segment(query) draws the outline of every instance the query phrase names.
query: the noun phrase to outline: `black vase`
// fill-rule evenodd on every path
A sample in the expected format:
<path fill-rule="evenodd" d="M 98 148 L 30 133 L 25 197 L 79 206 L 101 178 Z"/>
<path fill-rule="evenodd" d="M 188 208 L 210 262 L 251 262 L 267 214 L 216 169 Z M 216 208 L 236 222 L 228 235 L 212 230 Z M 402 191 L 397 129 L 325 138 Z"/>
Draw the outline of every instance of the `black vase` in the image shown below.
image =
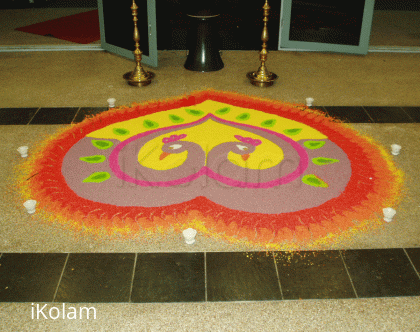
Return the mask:
<path fill-rule="evenodd" d="M 184 1 L 184 11 L 190 23 L 187 40 L 188 57 L 184 65 L 186 69 L 194 71 L 205 72 L 216 71 L 222 69 L 224 65 L 220 55 L 219 49 L 218 20 L 220 13 L 220 7 L 216 1 Z"/>

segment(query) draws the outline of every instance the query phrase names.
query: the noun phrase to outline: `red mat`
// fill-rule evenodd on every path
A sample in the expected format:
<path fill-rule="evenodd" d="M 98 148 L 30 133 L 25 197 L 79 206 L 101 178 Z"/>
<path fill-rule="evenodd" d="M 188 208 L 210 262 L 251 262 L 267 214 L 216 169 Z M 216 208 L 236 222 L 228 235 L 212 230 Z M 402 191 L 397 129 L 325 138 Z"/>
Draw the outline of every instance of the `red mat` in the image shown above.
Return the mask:
<path fill-rule="evenodd" d="M 72 42 L 82 44 L 88 44 L 101 39 L 100 38 L 99 19 L 97 10 L 91 11 L 64 17 L 43 22 L 15 29 L 16 30 L 44 36 L 47 36 Z"/>

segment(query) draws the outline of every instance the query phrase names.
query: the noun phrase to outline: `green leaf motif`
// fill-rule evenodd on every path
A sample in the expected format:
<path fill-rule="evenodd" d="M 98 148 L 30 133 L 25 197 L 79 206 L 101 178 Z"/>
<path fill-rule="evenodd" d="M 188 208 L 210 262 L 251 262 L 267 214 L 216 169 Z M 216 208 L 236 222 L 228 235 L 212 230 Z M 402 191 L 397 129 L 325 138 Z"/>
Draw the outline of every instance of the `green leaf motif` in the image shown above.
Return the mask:
<path fill-rule="evenodd" d="M 127 130 L 123 128 L 113 128 L 113 133 L 116 135 L 125 136 L 123 135 L 128 135 L 130 133 L 129 130 Z"/>
<path fill-rule="evenodd" d="M 186 112 L 191 115 L 196 116 L 201 116 L 205 113 L 204 112 L 200 110 L 186 109 Z"/>
<path fill-rule="evenodd" d="M 159 124 L 158 123 L 151 120 L 144 120 L 143 125 L 145 128 L 149 129 L 153 129 L 159 127 Z"/>
<path fill-rule="evenodd" d="M 312 162 L 317 165 L 325 165 L 332 164 L 340 161 L 337 159 L 322 157 L 312 158 Z"/>
<path fill-rule="evenodd" d="M 104 150 L 109 148 L 113 146 L 113 142 L 104 140 L 93 140 L 91 141 L 93 145 L 94 146 L 99 149 Z"/>
<path fill-rule="evenodd" d="M 106 159 L 107 158 L 103 155 L 94 155 L 92 156 L 81 157 L 79 158 L 82 162 L 83 161 L 90 163 L 101 163 L 105 161 Z"/>
<path fill-rule="evenodd" d="M 107 172 L 95 172 L 85 179 L 84 178 L 83 183 L 100 183 L 105 181 L 109 179 L 112 176 Z"/>
<path fill-rule="evenodd" d="M 295 128 L 293 129 L 287 129 L 283 131 L 283 133 L 289 136 L 299 135 L 298 134 L 304 129 L 300 128 Z"/>
<path fill-rule="evenodd" d="M 324 146 L 326 142 L 324 141 L 305 141 L 304 144 L 305 147 L 309 149 L 318 149 Z"/>
<path fill-rule="evenodd" d="M 170 120 L 174 123 L 180 123 L 184 122 L 184 119 L 176 115 L 172 114 L 169 115 Z"/>
<path fill-rule="evenodd" d="M 261 123 L 261 126 L 266 127 L 272 127 L 276 124 L 276 120 L 274 119 L 269 119 L 271 120 L 267 120 Z"/>
<path fill-rule="evenodd" d="M 304 183 L 311 186 L 318 187 L 327 188 L 329 187 L 328 184 L 315 175 L 313 174 L 309 174 L 304 176 L 303 175 L 302 182 Z"/>
<path fill-rule="evenodd" d="M 220 115 L 224 115 L 230 112 L 231 108 L 230 110 L 230 107 L 227 107 L 220 109 L 215 112 L 216 114 Z"/>
<path fill-rule="evenodd" d="M 250 114 L 248 113 L 243 113 L 239 115 L 235 118 L 240 121 L 245 121 L 249 119 L 250 118 Z"/>

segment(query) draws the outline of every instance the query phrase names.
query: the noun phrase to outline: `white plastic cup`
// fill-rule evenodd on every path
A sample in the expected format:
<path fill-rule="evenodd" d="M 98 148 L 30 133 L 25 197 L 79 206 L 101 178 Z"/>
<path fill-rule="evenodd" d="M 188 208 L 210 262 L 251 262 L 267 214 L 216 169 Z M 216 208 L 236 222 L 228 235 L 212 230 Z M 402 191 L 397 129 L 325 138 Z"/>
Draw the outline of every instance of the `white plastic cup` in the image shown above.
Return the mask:
<path fill-rule="evenodd" d="M 24 206 L 29 214 L 33 214 L 35 213 L 37 201 L 35 200 L 28 200 L 22 204 L 24 205 Z"/>
<path fill-rule="evenodd" d="M 384 216 L 384 220 L 387 222 L 391 222 L 396 213 L 396 209 L 395 211 L 394 209 L 389 207 L 390 208 L 384 208 L 383 210 Z"/>
<path fill-rule="evenodd" d="M 391 147 L 391 153 L 394 155 L 399 155 L 401 150 L 401 146 L 397 144 L 392 144 Z"/>
<path fill-rule="evenodd" d="M 109 103 L 109 108 L 114 108 L 115 106 L 116 99 L 114 98 L 109 98 L 108 100 L 107 98 L 108 105 Z"/>
<path fill-rule="evenodd" d="M 314 98 L 306 98 L 306 106 L 311 107 L 309 106 L 313 106 Z"/>
<path fill-rule="evenodd" d="M 195 229 L 189 228 L 185 230 L 182 233 L 184 237 L 186 244 L 191 244 L 195 243 L 195 237 L 197 233 L 197 231 Z"/>
<path fill-rule="evenodd" d="M 23 158 L 28 157 L 28 146 L 22 146 L 17 149 L 17 151 L 21 154 L 21 158 L 22 156 Z"/>

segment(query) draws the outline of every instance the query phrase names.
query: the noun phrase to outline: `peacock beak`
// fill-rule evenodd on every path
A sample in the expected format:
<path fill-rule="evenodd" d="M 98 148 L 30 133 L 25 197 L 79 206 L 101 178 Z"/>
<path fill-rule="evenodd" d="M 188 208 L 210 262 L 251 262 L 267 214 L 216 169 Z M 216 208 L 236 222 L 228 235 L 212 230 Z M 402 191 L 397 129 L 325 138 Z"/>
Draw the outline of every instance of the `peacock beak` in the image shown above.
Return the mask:
<path fill-rule="evenodd" d="M 241 155 L 242 158 L 245 162 L 250 156 L 250 154 L 243 154 L 245 155 Z"/>
<path fill-rule="evenodd" d="M 162 160 L 168 156 L 169 155 L 171 154 L 167 152 L 162 152 L 162 153 L 159 158 L 161 160 Z"/>

